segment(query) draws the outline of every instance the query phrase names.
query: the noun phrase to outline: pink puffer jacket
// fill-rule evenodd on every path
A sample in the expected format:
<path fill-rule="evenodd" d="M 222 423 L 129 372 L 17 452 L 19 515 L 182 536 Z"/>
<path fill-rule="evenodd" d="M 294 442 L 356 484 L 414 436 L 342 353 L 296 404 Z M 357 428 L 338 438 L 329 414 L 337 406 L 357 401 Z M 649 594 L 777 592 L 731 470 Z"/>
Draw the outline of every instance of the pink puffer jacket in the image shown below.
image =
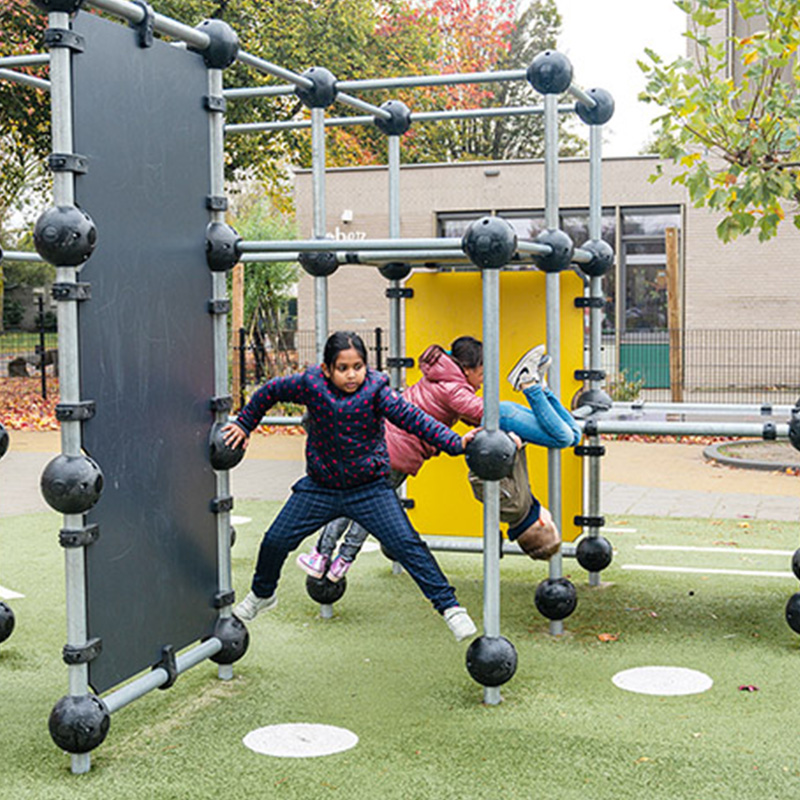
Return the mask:
<path fill-rule="evenodd" d="M 431 345 L 420 357 L 419 366 L 423 376 L 417 383 L 407 388 L 403 394 L 403 399 L 415 405 L 447 426 L 453 426 L 459 419 L 471 425 L 479 425 L 483 415 L 483 401 L 468 382 L 462 370 L 439 345 Z M 411 434 L 401 430 L 386 421 L 386 438 L 392 468 L 414 476 L 427 459 L 438 454 L 439 450 Z"/>

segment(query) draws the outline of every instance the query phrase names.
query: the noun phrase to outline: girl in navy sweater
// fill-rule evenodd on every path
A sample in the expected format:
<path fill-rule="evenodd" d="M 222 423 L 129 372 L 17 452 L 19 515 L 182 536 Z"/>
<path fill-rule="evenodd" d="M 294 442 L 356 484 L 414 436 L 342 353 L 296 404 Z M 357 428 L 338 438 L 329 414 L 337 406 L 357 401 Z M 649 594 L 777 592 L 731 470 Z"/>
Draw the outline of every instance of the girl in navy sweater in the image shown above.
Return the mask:
<path fill-rule="evenodd" d="M 250 592 L 232 612 L 243 621 L 250 621 L 261 611 L 277 605 L 276 588 L 285 558 L 309 535 L 332 520 L 344 516 L 354 519 L 376 536 L 408 572 L 459 641 L 476 633 L 475 625 L 464 608 L 459 606 L 454 592 L 428 548 L 412 526 L 388 480 L 390 468 L 384 433 L 384 418 L 450 455 L 461 455 L 474 430 L 462 437 L 403 399 L 390 387 L 387 375 L 367 368 L 367 351 L 361 338 L 353 332 L 336 332 L 326 342 L 322 365 L 292 376 L 273 379 L 259 389 L 234 422 L 224 426 L 224 439 L 230 447 L 246 447 L 249 434 L 257 427 L 266 410 L 279 401 L 305 404 L 309 417 L 306 457 L 307 475 L 292 486 L 292 494 L 264 536 L 261 543 Z"/>

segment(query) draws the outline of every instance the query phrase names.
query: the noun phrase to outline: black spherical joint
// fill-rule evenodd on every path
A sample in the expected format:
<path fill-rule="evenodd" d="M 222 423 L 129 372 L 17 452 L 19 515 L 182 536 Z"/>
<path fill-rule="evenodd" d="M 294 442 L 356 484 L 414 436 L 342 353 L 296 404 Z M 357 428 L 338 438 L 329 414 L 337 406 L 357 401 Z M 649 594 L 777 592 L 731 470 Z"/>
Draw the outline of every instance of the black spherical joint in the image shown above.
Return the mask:
<path fill-rule="evenodd" d="M 604 391 L 600 389 L 586 389 L 576 396 L 572 404 L 573 411 L 583 406 L 589 406 L 593 413 L 607 411 L 612 408 L 613 401 L 609 395 Z"/>
<path fill-rule="evenodd" d="M 603 240 L 590 240 L 581 245 L 581 249 L 588 251 L 592 257 L 590 261 L 579 265 L 582 272 L 590 277 L 601 277 L 607 273 L 613 266 L 614 262 L 614 252 L 612 247 L 608 243 Z"/>
<path fill-rule="evenodd" d="M 315 578 L 309 575 L 306 580 L 306 590 L 311 599 L 322 605 L 331 605 L 339 600 L 344 595 L 346 588 L 346 576 L 337 582 L 331 582 L 327 577 Z"/>
<path fill-rule="evenodd" d="M 379 271 L 382 276 L 388 280 L 403 280 L 411 273 L 412 269 L 410 264 L 402 262 L 390 262 L 379 267 Z"/>
<path fill-rule="evenodd" d="M 580 541 L 576 549 L 576 558 L 581 567 L 589 572 L 599 572 L 608 567 L 611 563 L 613 559 L 613 549 L 611 544 L 604 536 L 597 536 L 595 537 L 587 536 Z"/>
<path fill-rule="evenodd" d="M 791 444 L 796 450 L 800 450 L 800 404 L 792 409 L 789 425 L 788 437 Z"/>
<path fill-rule="evenodd" d="M 536 91 L 542 94 L 560 94 L 566 91 L 571 84 L 573 73 L 572 65 L 567 57 L 555 50 L 546 50 L 536 56 L 528 68 L 526 74 L 528 80 Z"/>
<path fill-rule="evenodd" d="M 536 242 L 550 246 L 550 252 L 546 254 L 534 254 L 533 259 L 538 267 L 546 273 L 555 273 L 566 269 L 571 263 L 574 251 L 574 245 L 570 236 L 560 229 L 546 229 L 536 236 Z"/>
<path fill-rule="evenodd" d="M 0 422 L 0 459 L 4 456 L 8 449 L 9 445 L 9 435 L 7 431 L 4 426 Z"/>
<path fill-rule="evenodd" d="M 15 625 L 15 618 L 12 609 L 6 604 L 0 601 L 0 642 L 4 642 L 10 637 Z"/>
<path fill-rule="evenodd" d="M 94 694 L 61 697 L 52 710 L 48 722 L 50 735 L 57 746 L 70 753 L 77 754 L 89 752 L 102 743 L 106 737 L 110 724 L 110 712 L 102 700 Z"/>
<path fill-rule="evenodd" d="M 224 426 L 223 423 L 216 422 L 212 427 L 209 437 L 209 455 L 211 464 L 214 470 L 221 471 L 231 469 L 238 465 L 245 455 L 245 450 L 241 446 L 233 448 L 226 444 L 223 438 L 222 430 Z"/>
<path fill-rule="evenodd" d="M 229 225 L 219 222 L 210 222 L 206 228 L 206 256 L 209 269 L 215 272 L 224 272 L 230 270 L 239 260 L 241 256 L 240 244 L 242 239 L 237 232 Z"/>
<path fill-rule="evenodd" d="M 407 106 L 402 102 L 397 100 L 388 100 L 379 107 L 393 116 L 388 120 L 376 115 L 374 118 L 376 127 L 384 133 L 388 135 L 401 135 L 407 132 L 411 125 L 411 113 Z"/>
<path fill-rule="evenodd" d="M 231 664 L 239 660 L 247 651 L 249 644 L 249 634 L 245 625 L 235 616 L 219 618 L 215 624 L 213 636 L 221 641 L 222 649 L 212 656 L 211 660 L 218 664 Z"/>
<path fill-rule="evenodd" d="M 466 651 L 466 666 L 471 677 L 478 683 L 484 686 L 491 687 L 500 686 L 512 678 L 516 671 L 517 665 L 517 653 L 515 647 L 509 640 L 502 636 L 493 637 L 484 635 L 473 640 Z"/>
<path fill-rule="evenodd" d="M 577 595 L 574 585 L 566 578 L 549 578 L 542 581 L 537 587 L 534 600 L 537 608 L 541 614 L 551 620 L 560 620 L 569 616 L 574 610 L 577 604 Z"/>
<path fill-rule="evenodd" d="M 575 110 L 577 114 L 586 124 L 595 125 L 602 125 L 609 121 L 613 115 L 615 106 L 613 98 L 609 92 L 600 88 L 592 88 L 585 93 L 595 101 L 595 105 L 592 107 L 582 101 L 577 101 L 575 105 Z"/>
<path fill-rule="evenodd" d="M 207 35 L 210 40 L 209 46 L 203 50 L 191 46 L 187 48 L 201 53 L 207 67 L 221 69 L 227 68 L 235 61 L 239 51 L 239 41 L 236 32 L 225 21 L 218 19 L 208 19 L 198 24 L 195 29 Z"/>
<path fill-rule="evenodd" d="M 298 259 L 300 264 L 309 275 L 316 277 L 325 277 L 333 274 L 339 268 L 339 263 L 335 252 L 327 251 L 321 251 L 317 252 L 300 252 Z"/>
<path fill-rule="evenodd" d="M 796 577 L 800 580 L 800 548 L 794 552 L 792 557 L 791 568 Z"/>
<path fill-rule="evenodd" d="M 517 445 L 506 432 L 498 430 L 490 431 L 484 429 L 478 431 L 474 437 L 467 445 L 465 452 L 466 461 L 470 470 L 483 480 L 499 480 L 510 475 L 512 471 L 517 451 Z"/>
<path fill-rule="evenodd" d="M 43 497 L 52 508 L 64 514 L 78 514 L 89 510 L 99 500 L 103 486 L 103 474 L 96 462 L 86 455 L 72 456 L 61 454 L 50 461 L 45 468 L 40 479 L 40 486 Z"/>
<path fill-rule="evenodd" d="M 37 219 L 34 229 L 34 242 L 36 250 L 45 261 L 56 266 L 77 266 L 84 263 L 91 255 L 97 242 L 97 232 L 94 222 L 88 214 L 75 206 L 67 205 L 48 207 Z"/>
<path fill-rule="evenodd" d="M 788 601 L 785 610 L 785 617 L 789 626 L 795 632 L 800 634 L 800 592 L 799 592 L 792 595 Z"/>
<path fill-rule="evenodd" d="M 84 0 L 32 0 L 33 4 L 42 11 L 47 13 L 54 12 L 59 12 L 72 14 L 78 11 L 83 4 Z"/>
<path fill-rule="evenodd" d="M 308 88 L 297 86 L 294 91 L 298 98 L 309 108 L 325 108 L 333 104 L 337 96 L 336 77 L 328 70 L 321 67 L 312 67 L 301 74 L 314 84 Z"/>
<path fill-rule="evenodd" d="M 472 222 L 462 237 L 462 248 L 473 263 L 480 268 L 500 268 L 509 263 L 517 248 L 517 237 L 512 225 L 500 217 L 492 216 L 486 216 Z"/>

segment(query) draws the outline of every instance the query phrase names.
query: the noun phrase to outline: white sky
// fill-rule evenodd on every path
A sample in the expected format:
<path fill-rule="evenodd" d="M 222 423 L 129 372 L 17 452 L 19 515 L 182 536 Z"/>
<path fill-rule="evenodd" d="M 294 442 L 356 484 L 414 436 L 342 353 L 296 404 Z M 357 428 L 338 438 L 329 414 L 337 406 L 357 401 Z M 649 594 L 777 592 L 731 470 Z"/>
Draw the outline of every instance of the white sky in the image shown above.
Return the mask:
<path fill-rule="evenodd" d="M 685 53 L 685 14 L 674 6 L 672 0 L 556 0 L 562 19 L 562 31 L 557 49 L 569 58 L 573 66 L 575 83 L 583 89 L 602 88 L 610 92 L 615 100 L 615 114 L 604 127 L 603 156 L 635 155 L 651 137 L 649 122 L 658 113 L 657 106 L 637 102 L 637 96 L 644 88 L 645 78 L 635 61 L 646 60 L 644 49 L 648 46 L 668 62 Z"/>

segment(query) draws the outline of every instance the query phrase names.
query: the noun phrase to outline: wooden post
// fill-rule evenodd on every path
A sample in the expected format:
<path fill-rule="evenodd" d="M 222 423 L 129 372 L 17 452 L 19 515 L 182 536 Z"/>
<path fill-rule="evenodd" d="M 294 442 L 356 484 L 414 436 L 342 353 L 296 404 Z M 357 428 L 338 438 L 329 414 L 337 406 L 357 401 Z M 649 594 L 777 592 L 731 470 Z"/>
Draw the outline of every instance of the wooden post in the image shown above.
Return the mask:
<path fill-rule="evenodd" d="M 244 265 L 240 262 L 235 265 L 232 270 L 231 292 L 232 296 L 231 315 L 232 365 L 232 395 L 234 408 L 239 408 L 242 389 L 239 368 L 240 360 L 238 351 L 232 348 L 239 346 L 239 331 L 244 323 Z"/>
<path fill-rule="evenodd" d="M 669 361 L 671 396 L 673 402 L 683 402 L 684 376 L 683 372 L 682 321 L 680 310 L 681 305 L 680 278 L 680 268 L 678 230 L 674 227 L 668 227 L 665 231 L 667 295 L 667 315 L 669 334 Z"/>

